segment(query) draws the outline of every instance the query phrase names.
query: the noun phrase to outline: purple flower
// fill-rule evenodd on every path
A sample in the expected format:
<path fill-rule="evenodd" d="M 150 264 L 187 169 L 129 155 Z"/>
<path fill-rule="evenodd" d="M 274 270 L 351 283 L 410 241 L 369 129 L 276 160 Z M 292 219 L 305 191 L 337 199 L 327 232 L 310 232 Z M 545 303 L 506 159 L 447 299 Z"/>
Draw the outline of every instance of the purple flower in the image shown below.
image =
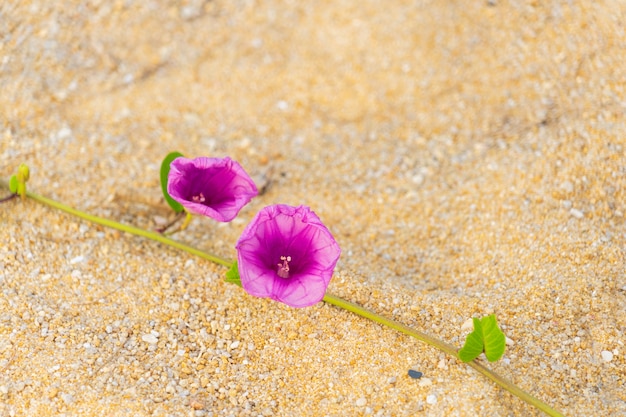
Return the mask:
<path fill-rule="evenodd" d="M 256 186 L 240 164 L 228 157 L 222 158 L 199 157 L 194 159 L 180 157 L 171 162 L 168 178 L 168 185 L 167 189 L 170 196 L 181 204 L 189 213 L 204 215 L 222 222 L 228 222 L 235 218 L 242 207 L 258 194 Z"/>
<path fill-rule="evenodd" d="M 238 267 L 242 286 L 250 294 L 259 297 L 269 297 L 293 307 L 305 307 L 313 305 L 322 300 L 341 252 L 337 243 L 329 231 L 322 223 L 317 215 L 306 206 L 293 207 L 286 205 L 272 205 L 261 210 L 244 230 L 236 246 L 238 254 Z"/>

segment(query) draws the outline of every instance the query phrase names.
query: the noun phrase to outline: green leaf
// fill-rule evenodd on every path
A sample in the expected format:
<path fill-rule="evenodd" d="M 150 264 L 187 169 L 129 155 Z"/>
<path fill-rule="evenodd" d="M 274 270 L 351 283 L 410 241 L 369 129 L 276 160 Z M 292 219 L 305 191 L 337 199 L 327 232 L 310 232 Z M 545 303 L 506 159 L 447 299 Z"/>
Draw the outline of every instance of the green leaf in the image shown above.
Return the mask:
<path fill-rule="evenodd" d="M 18 187 L 18 182 L 17 177 L 16 175 L 12 175 L 10 178 L 9 185 L 10 192 L 14 194 L 17 193 Z"/>
<path fill-rule="evenodd" d="M 483 352 L 484 348 L 484 343 L 482 335 L 482 328 L 480 320 L 476 318 L 473 318 L 474 327 L 474 331 L 469 334 L 466 339 L 465 344 L 461 350 L 459 350 L 459 358 L 464 362 L 469 362 L 475 359 Z"/>
<path fill-rule="evenodd" d="M 174 151 L 168 154 L 164 159 L 161 165 L 160 174 L 161 185 L 163 194 L 166 201 L 175 212 L 179 213 L 183 211 L 183 206 L 172 198 L 168 193 L 167 190 L 168 175 L 170 170 L 170 165 L 173 160 L 184 155 L 179 152 Z"/>
<path fill-rule="evenodd" d="M 506 338 L 504 334 L 498 326 L 495 314 L 493 314 L 481 319 L 482 328 L 483 328 L 485 351 L 485 355 L 490 362 L 494 362 L 500 359 L 503 355 L 505 351 L 505 346 Z"/>
<path fill-rule="evenodd" d="M 227 271 L 225 279 L 225 282 L 232 283 L 237 285 L 242 286 L 239 273 L 238 270 L 238 266 L 237 261 L 234 261 L 231 266 L 229 270 Z"/>
<path fill-rule="evenodd" d="M 500 359 L 504 353 L 505 349 L 505 336 L 498 326 L 496 318 L 494 314 L 481 318 L 473 318 L 474 327 L 474 331 L 468 335 L 464 346 L 459 352 L 459 358 L 464 362 L 469 362 L 475 359 L 484 351 L 487 358 L 491 363 Z"/>

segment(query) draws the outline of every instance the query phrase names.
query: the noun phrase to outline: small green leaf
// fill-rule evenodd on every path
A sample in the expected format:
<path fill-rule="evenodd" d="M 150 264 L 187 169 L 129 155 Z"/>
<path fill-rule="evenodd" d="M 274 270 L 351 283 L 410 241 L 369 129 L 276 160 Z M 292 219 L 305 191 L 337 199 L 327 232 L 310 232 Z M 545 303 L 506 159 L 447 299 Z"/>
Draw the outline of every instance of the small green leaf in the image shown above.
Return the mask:
<path fill-rule="evenodd" d="M 16 175 L 12 175 L 10 178 L 9 185 L 10 192 L 14 194 L 17 193 L 18 187 L 18 182 L 17 177 Z"/>
<path fill-rule="evenodd" d="M 165 199 L 172 209 L 177 213 L 183 212 L 183 206 L 172 198 L 167 191 L 168 176 L 170 169 L 170 165 L 173 160 L 179 157 L 184 156 L 179 152 L 174 151 L 168 154 L 164 159 L 161 165 L 160 174 L 161 185 L 163 194 Z"/>
<path fill-rule="evenodd" d="M 459 350 L 459 358 L 464 362 L 469 362 L 475 359 L 483 352 L 484 348 L 484 340 L 483 342 L 481 323 L 479 319 L 473 317 L 474 328 L 473 332 L 468 335 L 466 339 L 465 344 L 461 350 Z"/>
<path fill-rule="evenodd" d="M 237 285 L 242 286 L 239 273 L 238 270 L 238 266 L 237 261 L 234 261 L 231 266 L 229 270 L 227 271 L 225 279 L 225 282 L 232 283 Z"/>
<path fill-rule="evenodd" d="M 506 338 L 504 334 L 498 326 L 495 314 L 493 314 L 481 319 L 482 328 L 483 328 L 485 351 L 485 355 L 490 362 L 494 362 L 500 359 L 504 354 L 506 346 L 505 347 Z"/>
<path fill-rule="evenodd" d="M 459 358 L 464 362 L 469 362 L 475 359 L 484 351 L 487 358 L 491 363 L 500 359 L 504 353 L 505 349 L 505 334 L 499 329 L 495 315 L 493 314 L 479 319 L 473 318 L 474 328 L 473 332 L 468 335 L 464 346 L 459 352 Z"/>

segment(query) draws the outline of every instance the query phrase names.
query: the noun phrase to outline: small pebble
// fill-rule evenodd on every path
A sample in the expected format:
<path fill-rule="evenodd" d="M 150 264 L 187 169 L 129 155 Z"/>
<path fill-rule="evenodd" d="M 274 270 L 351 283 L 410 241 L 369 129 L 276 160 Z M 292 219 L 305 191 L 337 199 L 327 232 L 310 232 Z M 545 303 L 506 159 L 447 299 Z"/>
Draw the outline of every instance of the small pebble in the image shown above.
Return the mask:
<path fill-rule="evenodd" d="M 572 216 L 578 219 L 580 219 L 584 217 L 584 215 L 582 211 L 572 208 L 569 212 Z"/>
<path fill-rule="evenodd" d="M 366 405 L 367 403 L 367 402 L 366 398 L 362 397 L 356 401 L 356 405 L 359 407 L 362 407 Z"/>
<path fill-rule="evenodd" d="M 70 264 L 75 264 L 83 262 L 85 258 L 81 255 L 75 257 L 70 260 Z"/>
<path fill-rule="evenodd" d="M 156 344 L 158 343 L 158 339 L 154 334 L 150 333 L 142 335 L 141 339 L 145 342 L 151 344 Z"/>
<path fill-rule="evenodd" d="M 612 361 L 613 357 L 613 353 L 605 350 L 601 352 L 602 359 L 606 362 L 608 362 Z"/>
<path fill-rule="evenodd" d="M 422 387 L 428 386 L 432 385 L 432 380 L 429 378 L 422 378 L 419 383 L 419 386 Z"/>
<path fill-rule="evenodd" d="M 437 403 L 437 397 L 434 395 L 432 394 L 427 396 L 426 401 L 428 404 L 433 405 Z"/>
<path fill-rule="evenodd" d="M 423 373 L 418 371 L 412 370 L 412 369 L 408 371 L 409 378 L 410 377 L 414 379 L 420 379 L 423 375 Z"/>
<path fill-rule="evenodd" d="M 73 395 L 65 393 L 64 392 L 61 396 L 62 401 L 67 405 L 73 404 L 75 400 Z"/>
<path fill-rule="evenodd" d="M 465 321 L 461 326 L 461 330 L 466 331 L 473 330 L 473 320 L 474 319 L 470 318 L 466 320 Z"/>

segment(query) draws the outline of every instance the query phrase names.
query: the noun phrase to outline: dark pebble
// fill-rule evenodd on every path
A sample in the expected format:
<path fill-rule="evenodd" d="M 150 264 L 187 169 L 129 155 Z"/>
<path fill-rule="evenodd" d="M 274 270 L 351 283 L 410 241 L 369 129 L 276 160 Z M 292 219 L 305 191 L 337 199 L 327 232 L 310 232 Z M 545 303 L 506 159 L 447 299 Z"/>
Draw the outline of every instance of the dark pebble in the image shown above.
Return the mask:
<path fill-rule="evenodd" d="M 418 379 L 422 377 L 423 375 L 423 373 L 418 371 L 412 370 L 412 369 L 408 371 L 409 378 L 410 377 L 414 379 Z"/>

